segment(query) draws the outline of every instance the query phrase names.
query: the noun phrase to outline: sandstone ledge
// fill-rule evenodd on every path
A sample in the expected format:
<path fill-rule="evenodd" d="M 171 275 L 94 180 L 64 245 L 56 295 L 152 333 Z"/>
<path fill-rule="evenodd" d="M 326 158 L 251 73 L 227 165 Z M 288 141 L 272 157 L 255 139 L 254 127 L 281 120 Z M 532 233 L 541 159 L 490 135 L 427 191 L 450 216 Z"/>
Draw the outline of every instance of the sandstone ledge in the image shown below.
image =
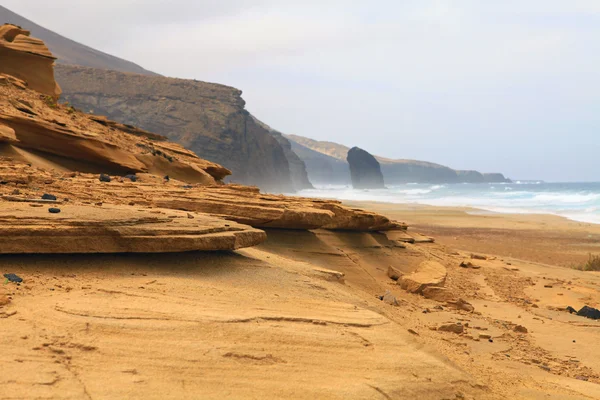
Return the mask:
<path fill-rule="evenodd" d="M 29 253 L 114 253 L 143 252 L 147 253 L 164 252 L 231 250 L 257 245 L 266 239 L 266 235 L 263 231 L 232 222 L 205 215 L 164 209 L 140 209 L 139 207 L 115 206 L 56 205 L 62 210 L 57 214 L 50 214 L 47 206 L 0 201 L 0 254 Z"/>

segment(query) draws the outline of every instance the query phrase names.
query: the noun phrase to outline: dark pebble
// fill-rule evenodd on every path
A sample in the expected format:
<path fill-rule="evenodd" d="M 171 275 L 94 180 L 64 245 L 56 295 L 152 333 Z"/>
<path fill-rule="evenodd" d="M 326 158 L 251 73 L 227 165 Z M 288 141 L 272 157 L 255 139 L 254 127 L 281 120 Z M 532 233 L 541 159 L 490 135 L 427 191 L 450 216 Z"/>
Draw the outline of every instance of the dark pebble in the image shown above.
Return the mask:
<path fill-rule="evenodd" d="M 127 174 L 129 175 L 125 175 L 124 178 L 127 179 L 131 180 L 133 182 L 137 182 L 137 178 L 138 179 L 136 175 L 134 174 Z"/>
<path fill-rule="evenodd" d="M 491 343 L 493 343 L 493 339 L 492 340 L 491 338 L 487 340 Z"/>
<path fill-rule="evenodd" d="M 99 178 L 100 181 L 103 182 L 111 182 L 111 180 L 110 176 L 109 176 L 105 174 L 101 174 Z"/>
<path fill-rule="evenodd" d="M 170 178 L 167 174 L 165 177 L 164 175 L 164 180 L 168 182 L 169 180 L 170 182 Z"/>
<path fill-rule="evenodd" d="M 9 280 L 8 281 L 12 282 L 19 283 L 23 282 L 23 279 L 16 275 L 12 273 L 7 273 L 9 274 L 4 274 L 4 277 Z"/>
<path fill-rule="evenodd" d="M 50 213 L 57 214 L 61 212 L 62 211 L 58 208 L 49 208 L 49 210 L 48 210 Z"/>
<path fill-rule="evenodd" d="M 41 198 L 44 200 L 55 200 L 53 201 L 57 200 L 57 197 L 51 194 L 43 194 Z"/>

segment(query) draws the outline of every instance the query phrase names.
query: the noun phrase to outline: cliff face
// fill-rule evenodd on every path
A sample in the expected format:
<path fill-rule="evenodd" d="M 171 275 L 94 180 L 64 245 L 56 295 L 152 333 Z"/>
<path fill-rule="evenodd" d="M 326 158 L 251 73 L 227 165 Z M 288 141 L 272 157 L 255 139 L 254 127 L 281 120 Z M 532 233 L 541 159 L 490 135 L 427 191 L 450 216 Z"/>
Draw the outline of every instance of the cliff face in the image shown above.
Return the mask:
<path fill-rule="evenodd" d="M 57 99 L 61 92 L 60 88 L 54 78 L 54 62 L 55 58 L 46 46 L 43 41 L 30 37 L 30 32 L 19 27 L 7 24 L 0 26 L 0 72 L 13 76 L 27 82 L 30 88 L 39 92 Z"/>
<path fill-rule="evenodd" d="M 455 170 L 445 166 L 428 162 L 413 160 L 397 160 L 374 156 L 380 165 L 386 184 L 421 183 L 470 183 L 505 182 L 510 181 L 499 173 L 485 174 L 475 171 L 467 171 Z M 348 166 L 345 156 L 341 156 L 351 150 L 343 145 L 331 142 L 319 141 L 295 135 L 286 136 L 292 143 L 292 148 L 305 163 L 310 181 L 319 184 L 348 184 L 349 179 Z"/>
<path fill-rule="evenodd" d="M 253 117 L 256 123 L 267 130 L 278 142 L 282 147 L 290 168 L 290 173 L 293 186 L 295 190 L 312 189 L 313 186 L 308 178 L 305 162 L 293 151 L 291 142 L 280 132 L 271 128 L 271 127 L 257 119 L 256 117 Z"/>
<path fill-rule="evenodd" d="M 289 164 L 283 148 L 267 129 L 258 124 L 246 110 L 240 90 L 222 85 L 189 80 L 129 74 L 98 69 L 60 65 L 56 67 L 57 80 L 63 85 L 63 99 L 77 108 L 97 114 L 106 115 L 115 120 L 161 134 L 193 151 L 201 157 L 226 166 L 232 171 L 231 181 L 258 186 L 266 191 L 293 191 Z"/>
<path fill-rule="evenodd" d="M 369 153 L 364 150 L 357 147 L 354 147 L 348 151 L 347 160 L 349 165 L 352 182 L 353 187 L 357 189 L 376 189 L 385 188 L 384 181 L 379 162 Z"/>
<path fill-rule="evenodd" d="M 31 32 L 32 35 L 44 42 L 57 59 L 57 63 L 88 66 L 93 67 L 141 74 L 154 75 L 158 75 L 131 62 L 113 56 L 94 49 L 69 39 L 38 25 L 31 21 L 5 8 L 0 5 L 0 23 L 8 23 L 20 26 L 25 29 Z"/>
<path fill-rule="evenodd" d="M 292 140 L 289 140 L 292 150 L 305 164 L 308 177 L 313 184 L 324 185 L 330 184 L 343 185 L 350 185 L 351 182 L 349 166 L 347 161 L 338 159 L 311 149 L 300 144 Z"/>

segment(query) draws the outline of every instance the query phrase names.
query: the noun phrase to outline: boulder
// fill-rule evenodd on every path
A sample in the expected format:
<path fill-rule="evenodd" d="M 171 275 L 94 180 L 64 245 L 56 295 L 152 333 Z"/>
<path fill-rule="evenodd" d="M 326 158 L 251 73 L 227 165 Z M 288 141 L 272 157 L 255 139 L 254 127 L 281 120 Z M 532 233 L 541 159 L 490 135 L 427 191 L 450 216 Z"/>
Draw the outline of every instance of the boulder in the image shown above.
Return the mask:
<path fill-rule="evenodd" d="M 464 332 L 464 327 L 462 324 L 458 323 L 451 323 L 447 324 L 443 324 L 436 329 L 439 331 L 449 332 L 453 333 L 460 334 Z"/>
<path fill-rule="evenodd" d="M 404 275 L 404 273 L 391 266 L 389 266 L 388 269 L 387 274 L 390 279 L 397 281 Z"/>
<path fill-rule="evenodd" d="M 401 280 L 397 283 L 400 284 L 402 288 L 409 292 L 421 294 L 425 288 L 433 286 L 443 286 L 447 275 L 446 267 L 435 261 L 423 261 L 413 273 L 403 276 Z"/>
<path fill-rule="evenodd" d="M 99 207 L 80 205 L 63 206 L 61 214 L 49 214 L 42 208 L 32 208 L 24 203 L 3 202 L 0 208 L 0 254 L 33 253 L 114 253 L 206 251 L 219 250 L 233 250 L 258 244 L 266 239 L 266 234 L 260 230 L 218 218 L 199 214 L 193 219 L 188 219 L 186 212 L 161 209 L 141 209 L 137 207 L 106 205 Z"/>
<path fill-rule="evenodd" d="M 475 310 L 473 305 L 469 303 L 461 298 L 458 298 L 460 299 L 448 301 L 446 304 L 447 307 L 449 307 L 468 312 L 472 312 Z"/>
<path fill-rule="evenodd" d="M 379 162 L 369 153 L 357 147 L 348 150 L 347 159 L 349 165 L 351 178 L 353 187 L 357 189 L 376 189 L 385 188 L 382 172 Z"/>
<path fill-rule="evenodd" d="M 427 286 L 422 291 L 422 295 L 426 298 L 440 302 L 453 302 L 457 300 L 457 296 L 450 290 L 446 288 L 442 287 L 432 286 Z"/>
<path fill-rule="evenodd" d="M 515 332 L 520 333 L 528 333 L 528 329 L 525 327 L 521 325 L 516 325 L 513 329 Z"/>

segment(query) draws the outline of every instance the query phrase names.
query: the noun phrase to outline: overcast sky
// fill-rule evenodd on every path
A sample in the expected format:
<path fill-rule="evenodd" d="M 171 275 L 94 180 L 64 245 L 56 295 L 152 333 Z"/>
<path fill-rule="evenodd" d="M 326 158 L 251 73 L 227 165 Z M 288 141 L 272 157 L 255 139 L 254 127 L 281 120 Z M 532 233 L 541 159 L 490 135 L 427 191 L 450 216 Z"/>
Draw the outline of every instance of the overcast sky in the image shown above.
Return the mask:
<path fill-rule="evenodd" d="M 413 0 L 255 0 L 103 0 L 2 0 L 2 5 L 47 28 L 95 48 L 125 58 L 164 75 L 222 83 L 243 89 L 248 110 L 266 123 L 284 132 L 361 147 L 380 156 L 432 161 L 460 169 L 476 169 L 486 172 L 500 171 L 515 179 L 542 179 L 555 181 L 600 180 L 600 0 Z"/>

